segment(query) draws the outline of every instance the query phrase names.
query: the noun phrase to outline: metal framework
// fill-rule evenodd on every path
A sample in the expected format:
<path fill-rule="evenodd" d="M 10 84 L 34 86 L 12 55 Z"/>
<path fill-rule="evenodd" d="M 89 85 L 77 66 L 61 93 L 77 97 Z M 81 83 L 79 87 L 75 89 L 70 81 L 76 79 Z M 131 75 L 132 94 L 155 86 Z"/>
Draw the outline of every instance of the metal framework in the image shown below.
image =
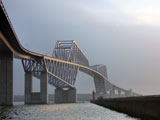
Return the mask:
<path fill-rule="evenodd" d="M 77 75 L 79 68 L 79 66 L 76 66 L 68 63 L 64 63 L 60 61 L 55 61 L 51 59 L 45 57 L 42 59 L 36 60 L 26 59 L 22 59 L 22 63 L 24 67 L 25 72 L 31 72 L 33 76 L 39 79 L 40 79 L 40 76 L 41 72 L 47 71 L 48 75 L 48 80 L 50 84 L 60 88 L 67 88 L 74 87 Z M 52 56 L 59 59 L 70 62 L 87 66 L 89 66 L 89 63 L 87 58 L 80 48 L 78 46 L 75 41 L 71 40 L 73 41 L 57 41 L 56 45 L 53 52 Z"/>
<path fill-rule="evenodd" d="M 82 51 L 74 40 L 70 40 L 64 41 L 64 40 L 62 41 L 57 41 L 56 45 L 53 52 L 52 57 L 53 57 L 63 60 L 70 62 L 72 62 L 83 65 L 88 66 L 89 66 L 89 64 L 88 60 L 86 56 Z"/>
<path fill-rule="evenodd" d="M 108 79 L 106 65 L 99 65 L 89 66 L 89 64 L 88 60 L 86 56 L 79 47 L 76 43 L 75 41 L 71 40 L 67 41 L 57 41 L 51 57 L 47 56 L 44 56 L 43 58 L 35 60 L 36 59 L 24 59 L 23 57 L 22 61 L 24 68 L 25 72 L 30 72 L 35 77 L 39 79 L 40 79 L 41 73 L 42 72 L 47 72 L 48 76 L 48 83 L 56 87 L 57 88 L 73 88 L 75 87 L 75 83 L 78 71 L 82 69 L 82 71 L 94 77 L 94 81 L 97 95 L 98 94 L 114 94 L 111 97 L 115 95 L 115 91 L 118 91 L 119 94 L 124 93 L 126 97 L 127 95 L 130 96 L 131 92 L 130 90 L 126 90 L 117 86 L 114 85 L 108 81 Z M 139 95 L 137 94 L 132 92 L 132 95 Z"/>

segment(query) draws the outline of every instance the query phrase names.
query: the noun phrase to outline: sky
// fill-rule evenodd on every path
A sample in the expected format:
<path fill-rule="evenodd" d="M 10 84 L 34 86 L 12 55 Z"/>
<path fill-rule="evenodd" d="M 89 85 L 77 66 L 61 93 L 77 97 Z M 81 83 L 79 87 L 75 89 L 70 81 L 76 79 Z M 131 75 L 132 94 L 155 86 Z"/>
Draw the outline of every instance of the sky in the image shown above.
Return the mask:
<path fill-rule="evenodd" d="M 116 85 L 126 89 L 131 89 L 136 92 L 145 95 L 156 94 L 160 94 L 160 57 L 159 53 L 160 49 L 160 13 L 159 0 L 87 0 L 18 0 L 2 0 L 18 37 L 20 42 L 26 49 L 47 55 L 51 55 L 57 40 L 75 40 L 87 56 L 89 60 L 90 65 L 101 64 L 106 64 L 107 68 L 109 81 Z M 24 94 L 24 71 L 20 60 L 14 60 L 14 94 L 18 95 L 20 94 Z M 78 93 L 91 93 L 95 89 L 94 86 L 93 78 L 83 73 L 79 72 L 77 77 L 76 86 Z M 33 82 L 33 87 L 34 91 L 38 91 L 39 81 L 34 78 Z M 49 86 L 49 93 L 54 93 L 54 87 Z"/>

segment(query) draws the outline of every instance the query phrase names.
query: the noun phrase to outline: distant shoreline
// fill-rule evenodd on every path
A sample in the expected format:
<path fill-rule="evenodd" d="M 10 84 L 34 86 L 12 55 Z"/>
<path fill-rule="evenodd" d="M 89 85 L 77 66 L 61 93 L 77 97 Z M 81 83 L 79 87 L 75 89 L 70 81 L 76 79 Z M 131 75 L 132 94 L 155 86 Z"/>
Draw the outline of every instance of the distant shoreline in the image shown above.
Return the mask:
<path fill-rule="evenodd" d="M 92 94 L 77 94 L 77 101 L 90 101 L 92 98 Z M 14 98 L 14 102 L 24 102 L 24 95 L 15 95 Z M 48 95 L 49 101 L 54 101 L 54 94 L 50 94 Z"/>

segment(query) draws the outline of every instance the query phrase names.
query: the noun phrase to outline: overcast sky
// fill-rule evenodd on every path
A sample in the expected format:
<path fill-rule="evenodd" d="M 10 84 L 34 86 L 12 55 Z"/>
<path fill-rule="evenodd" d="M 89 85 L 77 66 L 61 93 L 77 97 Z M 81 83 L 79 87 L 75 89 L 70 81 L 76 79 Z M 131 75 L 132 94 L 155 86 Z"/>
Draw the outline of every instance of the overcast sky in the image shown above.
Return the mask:
<path fill-rule="evenodd" d="M 160 47 L 160 0 L 2 0 L 7 11 L 15 30 L 21 44 L 26 48 L 35 52 L 51 55 L 57 40 L 76 40 L 80 47 L 88 57 L 90 65 L 99 64 L 105 64 L 107 65 L 109 81 L 121 87 L 128 89 L 132 88 L 135 92 L 143 94 L 160 94 L 160 53 L 159 55 Z M 24 74 L 21 61 L 15 59 L 14 68 L 14 94 L 24 94 Z M 93 78 L 83 73 L 79 73 L 76 83 L 77 88 L 79 93 L 90 93 L 94 88 Z M 35 87 L 39 82 L 38 80 L 34 80 L 34 87 L 35 91 L 40 88 Z M 53 93 L 54 87 L 49 86 L 49 92 Z"/>

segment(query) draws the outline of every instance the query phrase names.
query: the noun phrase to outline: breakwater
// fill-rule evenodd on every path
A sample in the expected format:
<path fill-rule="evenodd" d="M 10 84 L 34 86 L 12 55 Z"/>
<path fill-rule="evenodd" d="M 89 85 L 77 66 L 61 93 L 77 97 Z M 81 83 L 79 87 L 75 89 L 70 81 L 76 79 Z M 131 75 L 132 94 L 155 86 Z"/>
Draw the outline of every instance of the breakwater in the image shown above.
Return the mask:
<path fill-rule="evenodd" d="M 101 99 L 92 101 L 90 102 L 104 107 L 109 108 L 116 111 L 120 112 L 125 113 L 131 116 L 136 117 L 147 120 L 160 120 L 160 97 L 159 95 L 157 96 L 139 96 L 135 97 L 119 98 L 115 98 Z"/>

